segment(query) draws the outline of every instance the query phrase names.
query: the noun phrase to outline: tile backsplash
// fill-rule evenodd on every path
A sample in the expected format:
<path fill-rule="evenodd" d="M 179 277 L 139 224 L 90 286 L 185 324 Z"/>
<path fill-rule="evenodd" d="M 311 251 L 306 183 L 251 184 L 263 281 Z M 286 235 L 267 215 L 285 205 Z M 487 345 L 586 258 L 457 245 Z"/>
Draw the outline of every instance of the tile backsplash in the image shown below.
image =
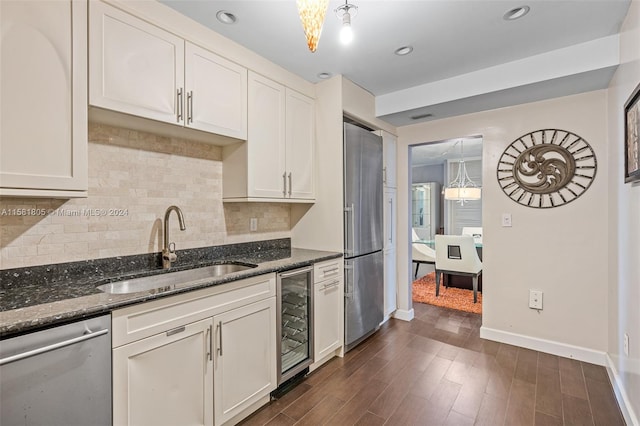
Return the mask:
<path fill-rule="evenodd" d="M 167 137 L 94 123 L 89 124 L 89 198 L 65 200 L 26 198 L 0 198 L 0 269 L 4 269 L 99 258 L 156 252 L 162 249 L 162 224 L 165 210 L 171 205 L 178 205 L 184 213 L 186 231 L 179 231 L 177 216 L 172 212 L 170 222 L 171 241 L 176 243 L 178 249 L 193 248 L 241 242 L 290 237 L 290 208 L 288 204 L 272 203 L 222 203 L 222 155 L 219 147 L 204 143 Z M 250 218 L 258 218 L 258 231 L 249 232 Z"/>

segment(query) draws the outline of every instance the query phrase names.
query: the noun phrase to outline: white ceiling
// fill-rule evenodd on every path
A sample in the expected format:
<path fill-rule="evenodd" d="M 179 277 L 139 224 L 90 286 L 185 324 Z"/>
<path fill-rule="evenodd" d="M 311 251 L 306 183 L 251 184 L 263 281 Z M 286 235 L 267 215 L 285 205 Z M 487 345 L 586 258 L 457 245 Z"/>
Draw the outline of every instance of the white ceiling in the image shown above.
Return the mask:
<path fill-rule="evenodd" d="M 318 82 L 318 73 L 340 74 L 377 96 L 376 109 L 380 117 L 396 126 L 535 100 L 607 87 L 617 64 L 616 40 L 585 46 L 581 51 L 573 47 L 617 34 L 631 0 L 493 0 L 417 0 L 409 1 L 349 0 L 359 8 L 352 21 L 354 40 L 350 46 L 342 46 L 338 39 L 340 23 L 332 10 L 345 2 L 330 1 L 319 45 L 315 54 L 308 50 L 294 0 L 159 0 L 163 3 L 261 55 L 311 82 Z M 502 17 L 506 11 L 526 3 L 531 7 L 530 13 L 517 21 L 505 21 Z M 215 15 L 218 10 L 230 11 L 239 18 L 234 26 L 217 22 Z M 514 74 L 521 76 L 520 80 L 497 85 L 487 81 L 487 77 Z M 413 53 L 404 57 L 394 56 L 394 49 L 405 45 L 413 45 Z M 433 117 L 414 121 L 409 116 L 432 112 Z M 467 89 L 448 96 L 450 85 Z M 559 49 L 566 49 L 554 56 L 544 56 Z M 558 71 L 548 75 L 546 68 Z M 440 92 L 443 96 L 426 95 Z"/>

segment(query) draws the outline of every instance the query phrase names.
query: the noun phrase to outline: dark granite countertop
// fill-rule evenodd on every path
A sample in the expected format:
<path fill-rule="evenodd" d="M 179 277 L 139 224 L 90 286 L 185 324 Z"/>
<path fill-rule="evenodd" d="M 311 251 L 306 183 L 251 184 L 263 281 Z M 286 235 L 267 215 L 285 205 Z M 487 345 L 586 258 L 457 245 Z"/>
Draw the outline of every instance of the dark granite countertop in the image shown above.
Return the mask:
<path fill-rule="evenodd" d="M 5 338 L 58 324 L 106 313 L 118 308 L 168 296 L 222 284 L 249 277 L 292 269 L 335 258 L 341 257 L 342 253 L 292 248 L 286 247 L 288 239 L 269 244 L 247 243 L 178 252 L 178 258 L 183 260 L 170 270 L 177 271 L 207 266 L 223 262 L 239 262 L 259 265 L 254 268 L 218 277 L 198 281 L 166 289 L 157 289 L 127 294 L 107 294 L 95 288 L 101 284 L 169 272 L 158 268 L 157 254 L 133 256 L 37 267 L 0 271 L 0 337 Z"/>

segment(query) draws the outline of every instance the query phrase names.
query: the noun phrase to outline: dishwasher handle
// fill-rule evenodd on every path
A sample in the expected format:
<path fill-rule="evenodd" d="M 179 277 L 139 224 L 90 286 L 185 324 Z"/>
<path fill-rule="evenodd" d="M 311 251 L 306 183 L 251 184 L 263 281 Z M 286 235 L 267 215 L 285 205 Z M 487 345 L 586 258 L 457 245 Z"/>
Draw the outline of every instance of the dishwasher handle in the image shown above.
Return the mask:
<path fill-rule="evenodd" d="M 14 355 L 0 359 L 0 365 L 2 365 L 17 361 L 33 356 L 37 355 L 77 343 L 84 341 L 107 334 L 110 330 L 104 329 L 95 332 L 91 332 L 75 338 L 70 339 L 60 342 Z"/>

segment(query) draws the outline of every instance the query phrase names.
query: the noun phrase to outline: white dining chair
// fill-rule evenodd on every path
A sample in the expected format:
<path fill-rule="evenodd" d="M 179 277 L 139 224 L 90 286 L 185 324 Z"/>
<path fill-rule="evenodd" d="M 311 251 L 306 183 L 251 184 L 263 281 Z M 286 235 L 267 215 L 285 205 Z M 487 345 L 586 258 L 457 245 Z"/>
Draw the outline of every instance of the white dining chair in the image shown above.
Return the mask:
<path fill-rule="evenodd" d="M 436 297 L 439 297 L 440 279 L 440 274 L 446 274 L 466 276 L 472 277 L 474 300 L 475 304 L 477 300 L 478 277 L 482 274 L 482 262 L 479 258 L 473 237 L 466 235 L 435 235 L 435 248 L 436 260 L 435 264 L 436 274 Z"/>
<path fill-rule="evenodd" d="M 436 255 L 435 250 L 422 243 L 412 242 L 412 262 L 416 264 L 416 267 L 414 275 L 414 279 L 417 279 L 419 268 L 421 264 L 435 264 L 436 259 Z"/>

